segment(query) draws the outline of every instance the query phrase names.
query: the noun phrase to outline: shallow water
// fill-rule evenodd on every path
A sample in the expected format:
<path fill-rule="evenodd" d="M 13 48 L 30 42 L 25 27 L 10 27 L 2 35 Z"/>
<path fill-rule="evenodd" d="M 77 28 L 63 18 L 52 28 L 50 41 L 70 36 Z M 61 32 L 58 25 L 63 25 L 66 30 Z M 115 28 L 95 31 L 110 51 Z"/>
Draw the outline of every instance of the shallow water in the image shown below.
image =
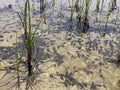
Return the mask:
<path fill-rule="evenodd" d="M 15 5 L 16 4 L 16 0 L 5 0 L 0 0 L 0 7 L 3 7 L 8 5 L 11 4 Z M 68 0 L 56 0 L 54 1 L 58 4 L 60 4 L 61 1 L 64 5 L 68 6 L 66 5 L 68 5 Z M 90 0 L 92 1 L 91 6 L 92 11 L 94 8 L 95 10 L 96 1 L 98 0 Z M 104 3 L 103 7 L 104 5 L 104 9 L 106 9 L 107 8 L 109 3 L 111 0 L 105 0 Z M 116 0 L 117 3 L 116 3 L 119 8 L 120 5 L 120 0 Z M 23 3 L 25 1 L 23 0 L 17 0 L 18 1 Z M 40 0 L 34 0 L 35 4 L 36 3 L 40 2 L 38 1 Z M 47 2 L 51 1 L 53 0 L 44 0 Z M 32 1 L 34 1 L 32 0 L 30 0 Z M 73 0 L 69 0 L 71 1 Z M 74 1 L 75 1 L 76 0 L 74 0 Z M 102 0 L 101 1 L 102 3 Z"/>
<path fill-rule="evenodd" d="M 57 0 L 56 4 L 54 8 L 49 8 L 50 7 L 51 7 L 48 2 L 47 5 L 48 3 L 48 10 L 46 14 L 46 19 L 47 23 L 46 24 L 42 24 L 39 28 L 35 39 L 35 43 L 38 49 L 37 62 L 39 65 L 40 73 L 37 77 L 38 81 L 37 86 L 41 86 L 41 90 L 66 90 L 66 88 L 63 83 L 67 83 L 63 80 L 69 80 L 69 82 L 74 84 L 75 80 L 81 84 L 82 86 L 83 84 L 83 89 L 79 89 L 82 90 L 93 90 L 94 88 L 98 88 L 94 90 L 120 90 L 120 70 L 117 66 L 116 61 L 117 63 L 117 55 L 120 49 L 120 35 L 119 37 L 120 29 L 120 18 L 118 17 L 116 24 L 114 23 L 116 19 L 116 16 L 112 15 L 111 16 L 108 25 L 107 32 L 105 36 L 103 36 L 103 33 L 106 21 L 106 17 L 101 15 L 98 22 L 94 21 L 96 16 L 94 11 L 95 7 L 94 3 L 96 3 L 95 0 L 92 3 L 89 18 L 90 16 L 90 28 L 86 34 L 84 35 L 76 33 L 74 28 L 73 29 L 74 31 L 72 32 L 69 31 L 69 24 L 70 9 L 67 0 Z M 5 70 L 1 71 L 1 68 L 3 68 L 15 63 L 16 58 L 16 31 L 18 34 L 18 40 L 20 40 L 18 47 L 18 51 L 23 51 L 24 46 L 23 39 L 23 29 L 18 16 L 16 12 L 17 11 L 14 0 L 0 0 L 0 65 L 4 65 L 0 67 L 0 78 L 5 75 L 7 71 Z M 8 81 L 12 79 L 12 78 L 8 76 L 11 75 L 15 78 L 15 73 L 11 73 L 7 74 L 8 77 L 6 77 L 0 81 L 0 86 L 6 82 L 8 79 Z M 39 15 L 37 14 L 32 14 L 35 16 L 31 19 L 36 19 L 32 21 L 34 27 L 39 20 Z M 75 84 L 74 86 L 70 85 L 70 90 L 78 90 L 78 89 Z M 35 8 L 36 12 L 39 12 L 39 3 L 35 2 L 36 7 Z M 106 10 L 107 11 L 108 0 L 106 0 L 106 3 L 104 5 L 104 11 Z M 13 4 L 13 10 L 8 9 L 8 4 Z M 74 27 L 76 18 L 74 15 L 74 17 L 72 25 Z M 26 69 L 25 65 L 24 65 L 19 69 L 24 70 Z M 0 87 L 0 90 L 5 90 L 2 88 L 7 88 L 7 86 L 2 86 L 4 87 Z M 24 0 L 18 0 L 23 2 L 18 2 L 22 4 L 21 5 L 24 3 Z M 68 77 L 64 77 L 66 73 L 67 72 L 69 76 Z M 120 0 L 117 0 L 117 6 L 119 6 L 119 2 Z M 50 77 L 50 75 L 53 75 L 53 78 Z M 26 55 L 26 51 L 25 50 L 24 55 Z M 39 87 L 38 89 L 34 89 L 36 90 L 40 90 Z M 40 74 L 42 73 L 40 72 L 46 72 L 44 73 Z M 45 0 L 48 1 L 52 1 L 50 0 Z M 6 61 L 6 64 L 5 62 L 1 61 Z M 71 77 L 73 78 L 71 81 Z M 41 81 L 43 82 L 39 82 L 39 80 Z M 24 88 L 24 84 L 23 87 L 21 88 Z"/>

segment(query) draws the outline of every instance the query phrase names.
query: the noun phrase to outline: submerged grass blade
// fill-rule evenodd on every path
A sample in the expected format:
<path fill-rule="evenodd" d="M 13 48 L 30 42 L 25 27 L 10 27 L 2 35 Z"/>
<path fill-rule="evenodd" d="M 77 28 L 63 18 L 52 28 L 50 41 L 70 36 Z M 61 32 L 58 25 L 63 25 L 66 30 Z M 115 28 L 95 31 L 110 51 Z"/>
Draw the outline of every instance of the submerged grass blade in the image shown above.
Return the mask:
<path fill-rule="evenodd" d="M 97 0 L 96 9 L 95 10 L 98 14 L 100 7 L 99 8 L 100 3 L 100 0 Z"/>
<path fill-rule="evenodd" d="M 17 48 L 18 48 L 18 43 L 17 36 L 17 32 L 16 35 L 16 65 L 15 63 L 16 69 L 17 81 L 17 88 L 16 86 L 17 90 L 20 90 L 20 83 L 21 85 L 20 80 L 20 63 L 22 59 L 23 55 L 23 52 L 20 54 Z"/>
<path fill-rule="evenodd" d="M 17 32 L 16 35 L 16 68 L 17 80 L 17 89 L 19 90 L 20 88 L 20 79 L 19 70 L 20 62 L 18 58 L 19 56 L 18 57 L 18 52 L 17 48 L 18 44 L 17 37 Z"/>
<path fill-rule="evenodd" d="M 101 8 L 101 12 L 102 12 L 104 1 L 105 0 L 102 0 Z"/>

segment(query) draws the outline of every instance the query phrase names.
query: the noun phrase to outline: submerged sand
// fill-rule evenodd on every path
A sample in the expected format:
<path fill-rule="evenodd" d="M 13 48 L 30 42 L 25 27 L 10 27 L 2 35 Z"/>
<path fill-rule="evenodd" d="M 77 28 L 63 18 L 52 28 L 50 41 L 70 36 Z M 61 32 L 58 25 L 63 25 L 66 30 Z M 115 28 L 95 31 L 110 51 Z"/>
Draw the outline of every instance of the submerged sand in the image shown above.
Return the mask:
<path fill-rule="evenodd" d="M 38 30 L 35 40 L 35 53 L 38 53 L 33 58 L 38 57 L 33 61 L 34 71 L 34 83 L 33 90 L 120 90 L 120 68 L 117 64 L 117 57 L 119 53 L 120 47 L 120 17 L 119 15 L 115 24 L 116 17 L 113 13 L 109 20 L 106 34 L 104 36 L 104 29 L 106 21 L 106 16 L 101 16 L 97 18 L 99 22 L 95 22 L 96 16 L 94 11 L 90 16 L 90 27 L 89 31 L 85 34 L 80 34 L 76 32 L 74 20 L 72 23 L 73 29 L 69 30 L 70 23 L 69 22 L 69 9 L 63 8 L 62 10 L 58 9 L 59 6 L 55 5 L 55 7 L 47 10 L 46 17 L 46 24 L 42 24 Z M 18 16 L 17 11 L 19 11 L 14 4 L 12 9 L 4 8 L 0 8 L 0 90 L 14 90 L 17 86 L 17 77 L 15 68 L 16 54 L 16 39 L 18 43 L 17 49 L 20 54 L 23 50 L 24 55 L 22 59 L 24 61 L 26 61 L 26 53 L 25 46 L 23 40 L 23 30 Z M 21 90 L 25 90 L 26 80 L 26 67 L 25 63 L 21 63 L 20 71 Z M 34 27 L 39 20 L 39 16 L 35 13 L 33 20 Z M 77 18 L 74 13 L 74 19 Z M 64 7 L 64 2 L 62 6 Z"/>

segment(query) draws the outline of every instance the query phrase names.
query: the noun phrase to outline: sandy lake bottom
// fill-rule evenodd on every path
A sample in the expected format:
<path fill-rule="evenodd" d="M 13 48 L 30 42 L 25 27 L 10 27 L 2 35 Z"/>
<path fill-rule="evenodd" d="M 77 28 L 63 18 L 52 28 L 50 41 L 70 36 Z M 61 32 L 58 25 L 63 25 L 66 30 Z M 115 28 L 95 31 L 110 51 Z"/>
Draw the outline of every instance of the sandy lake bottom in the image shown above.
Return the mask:
<path fill-rule="evenodd" d="M 108 26 L 105 33 L 104 33 L 106 21 L 106 17 L 105 14 L 108 13 L 104 10 L 102 14 L 96 14 L 92 9 L 90 10 L 89 19 L 90 28 L 86 34 L 82 34 L 77 32 L 75 27 L 76 23 L 75 24 L 76 18 L 76 13 L 74 13 L 72 24 L 69 22 L 70 14 L 70 9 L 68 8 L 69 4 L 64 1 L 57 0 L 55 6 L 51 7 L 50 0 L 46 0 L 47 4 L 46 19 L 46 24 L 44 23 L 38 28 L 37 33 L 35 37 L 35 44 L 34 49 L 35 49 L 33 58 L 35 58 L 32 63 L 34 67 L 33 69 L 34 73 L 33 76 L 35 77 L 34 80 L 33 90 L 120 90 L 120 65 L 118 65 L 118 55 L 120 55 L 120 13 L 117 15 L 116 13 L 118 9 L 116 9 L 115 13 L 116 14 L 112 13 L 108 21 Z M 23 56 L 22 61 L 24 62 L 20 64 L 20 72 L 21 90 L 25 90 L 26 82 L 26 64 L 25 66 L 26 54 L 25 45 L 23 40 L 24 34 L 23 28 L 18 15 L 19 9 L 14 1 L 5 2 L 0 1 L 0 60 L 0 90 L 16 90 L 17 84 L 17 76 L 15 67 L 16 61 L 16 53 L 21 54 L 23 51 Z M 37 1 L 34 8 L 38 8 L 33 11 L 32 16 L 33 29 L 39 21 L 39 5 Z M 10 10 L 8 7 L 9 4 L 12 4 L 12 8 Z M 70 31 L 70 25 L 72 25 L 72 29 Z M 98 18 L 98 22 L 96 22 L 96 18 Z M 119 0 L 117 2 L 119 7 Z M 17 41 L 17 47 L 16 44 L 16 39 Z"/>

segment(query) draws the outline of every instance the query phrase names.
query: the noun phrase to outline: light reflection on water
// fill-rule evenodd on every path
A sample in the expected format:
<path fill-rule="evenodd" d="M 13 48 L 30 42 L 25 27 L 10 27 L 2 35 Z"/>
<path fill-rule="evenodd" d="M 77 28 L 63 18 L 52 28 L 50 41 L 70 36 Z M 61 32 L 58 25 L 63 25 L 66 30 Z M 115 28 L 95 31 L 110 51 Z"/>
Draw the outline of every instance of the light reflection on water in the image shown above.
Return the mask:
<path fill-rule="evenodd" d="M 59 13 L 61 8 L 63 9 L 63 13 L 65 11 L 64 15 L 65 14 L 67 13 L 67 16 L 70 15 L 70 12 L 68 12 L 69 10 L 67 9 L 70 9 L 69 6 L 68 0 L 54 0 L 56 1 L 55 4 L 56 4 L 54 9 L 55 11 L 55 13 Z M 15 2 L 17 1 L 20 5 L 24 7 L 24 4 L 25 0 L 0 0 L 0 11 L 6 11 L 7 10 L 6 7 L 8 7 L 9 4 L 12 4 L 14 6 L 15 4 L 17 8 L 18 6 L 16 5 L 19 5 Z M 102 14 L 103 12 L 105 16 L 108 11 L 108 8 L 109 4 L 111 1 L 112 0 L 104 0 Z M 30 0 L 33 2 L 34 1 L 34 11 L 35 13 L 39 13 L 40 12 L 39 9 L 39 4 L 40 6 L 39 2 L 40 0 Z M 90 16 L 93 15 L 93 11 L 97 8 L 96 7 L 97 0 L 90 0 L 93 1 L 91 3 L 90 12 L 89 10 L 90 14 L 89 12 Z M 117 3 L 117 7 L 120 7 L 120 0 L 115 0 L 117 1 L 116 5 Z M 12 9 L 16 12 L 17 11 L 19 11 L 19 8 L 15 9 L 15 8 Z M 52 0 L 44 0 L 47 2 L 54 1 Z M 100 0 L 100 8 L 101 10 L 101 6 L 102 0 Z M 115 13 L 119 10 L 115 10 L 114 13 L 115 16 L 117 14 Z M 52 13 L 54 12 L 49 11 Z M 46 8 L 49 9 L 49 8 L 50 7 Z M 71 0 L 69 0 L 71 1 L 73 0 Z M 75 1 L 77 0 L 74 0 Z"/>
<path fill-rule="evenodd" d="M 24 1 L 26 0 L 5 0 L 0 0 L 0 7 L 7 6 L 8 4 L 12 4 L 15 5 L 16 3 L 16 1 L 17 1 L 22 5 L 24 5 Z M 108 10 L 109 2 L 112 0 L 104 0 L 103 9 L 103 10 L 107 11 L 105 10 Z M 61 1 L 63 5 L 64 5 L 68 6 L 69 2 L 68 4 L 68 0 L 60 0 L 56 0 L 56 4 L 59 4 L 58 7 L 60 4 L 60 1 Z M 91 8 L 89 9 L 94 10 L 96 6 L 96 1 L 98 0 L 90 0 L 93 2 L 91 4 Z M 118 8 L 119 6 L 120 8 L 120 0 L 116 0 Z M 30 0 L 35 2 L 33 3 L 37 3 L 35 4 L 39 3 L 40 0 L 32 0 Z M 47 2 L 53 1 L 51 0 L 44 0 Z M 100 0 L 100 6 L 102 2 L 102 1 L 103 0 Z M 71 1 L 73 0 L 70 0 Z M 76 0 L 74 0 L 74 1 L 75 1 Z"/>

